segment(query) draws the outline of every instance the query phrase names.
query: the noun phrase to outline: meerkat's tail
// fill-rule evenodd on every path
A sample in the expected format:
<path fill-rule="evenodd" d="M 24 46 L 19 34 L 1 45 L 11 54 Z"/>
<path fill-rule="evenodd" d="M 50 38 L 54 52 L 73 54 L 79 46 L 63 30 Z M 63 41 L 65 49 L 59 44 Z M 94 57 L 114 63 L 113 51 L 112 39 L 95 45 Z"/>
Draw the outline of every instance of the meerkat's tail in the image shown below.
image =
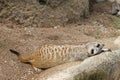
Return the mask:
<path fill-rule="evenodd" d="M 29 62 L 29 59 L 24 57 L 18 52 L 14 50 L 10 49 L 9 51 L 18 56 L 18 57 L 20 61 L 26 63 L 24 62 Z"/>

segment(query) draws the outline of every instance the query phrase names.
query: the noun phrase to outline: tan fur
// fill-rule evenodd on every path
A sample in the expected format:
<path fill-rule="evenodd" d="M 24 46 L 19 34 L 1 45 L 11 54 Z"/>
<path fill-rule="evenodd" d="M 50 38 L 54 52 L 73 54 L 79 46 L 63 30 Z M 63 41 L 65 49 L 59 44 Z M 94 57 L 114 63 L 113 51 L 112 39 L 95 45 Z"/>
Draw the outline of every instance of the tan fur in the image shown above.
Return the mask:
<path fill-rule="evenodd" d="M 97 54 L 101 52 L 104 45 L 100 43 L 100 47 L 99 48 L 95 46 L 99 43 L 95 44 L 97 43 L 92 44 L 94 43 L 88 43 L 90 44 L 86 44 L 86 46 L 80 45 L 47 45 L 43 46 L 37 51 L 33 53 L 32 54 L 25 57 L 24 57 L 19 54 L 18 56 L 21 62 L 30 62 L 33 67 L 40 68 L 47 68 L 55 66 L 61 64 L 69 62 L 77 61 L 79 60 L 83 60 L 89 56 L 92 56 Z M 91 55 L 91 49 L 98 50 L 95 54 L 93 52 Z"/>

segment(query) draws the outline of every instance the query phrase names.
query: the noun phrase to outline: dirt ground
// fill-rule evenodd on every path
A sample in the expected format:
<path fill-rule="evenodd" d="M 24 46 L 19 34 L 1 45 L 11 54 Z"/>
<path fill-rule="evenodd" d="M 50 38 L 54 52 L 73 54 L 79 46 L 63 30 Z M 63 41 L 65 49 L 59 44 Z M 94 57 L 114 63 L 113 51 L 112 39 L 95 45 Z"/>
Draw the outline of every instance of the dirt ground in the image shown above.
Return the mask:
<path fill-rule="evenodd" d="M 63 26 L 57 26 L 50 28 L 40 28 L 28 27 L 24 27 L 21 25 L 17 25 L 13 23 L 10 22 L 0 23 L 0 80 L 34 80 L 34 77 L 38 75 L 39 75 L 40 72 L 35 72 L 33 68 L 28 64 L 21 63 L 16 56 L 10 53 L 9 50 L 10 49 L 14 49 L 21 53 L 24 56 L 31 53 L 37 49 L 41 46 L 47 44 L 84 44 L 90 41 L 99 41 L 105 43 L 107 48 L 115 49 L 117 48 L 116 45 L 113 44 L 113 41 L 118 37 L 116 36 L 120 35 L 120 28 L 119 17 L 115 16 L 112 15 L 106 12 L 106 11 L 110 9 L 105 5 L 109 3 L 107 3 L 103 4 L 99 3 L 93 6 L 93 11 L 90 16 L 90 17 L 84 20 L 82 21 L 84 22 L 79 22 L 74 24 L 70 24 Z M 101 5 L 105 7 L 106 8 L 101 7 L 103 8 L 100 7 Z M 97 9 L 96 6 L 99 6 Z M 112 47 L 111 45 L 112 43 Z"/>

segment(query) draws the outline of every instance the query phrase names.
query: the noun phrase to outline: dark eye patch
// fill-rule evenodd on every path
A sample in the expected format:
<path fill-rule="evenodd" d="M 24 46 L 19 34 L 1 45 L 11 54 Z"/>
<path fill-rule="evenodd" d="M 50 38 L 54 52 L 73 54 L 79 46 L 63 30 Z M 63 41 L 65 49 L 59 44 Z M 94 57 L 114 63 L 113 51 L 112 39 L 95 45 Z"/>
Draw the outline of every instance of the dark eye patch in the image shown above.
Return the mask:
<path fill-rule="evenodd" d="M 91 54 L 94 54 L 94 49 L 91 49 Z"/>
<path fill-rule="evenodd" d="M 100 43 L 99 45 L 98 43 L 96 47 L 100 47 Z"/>

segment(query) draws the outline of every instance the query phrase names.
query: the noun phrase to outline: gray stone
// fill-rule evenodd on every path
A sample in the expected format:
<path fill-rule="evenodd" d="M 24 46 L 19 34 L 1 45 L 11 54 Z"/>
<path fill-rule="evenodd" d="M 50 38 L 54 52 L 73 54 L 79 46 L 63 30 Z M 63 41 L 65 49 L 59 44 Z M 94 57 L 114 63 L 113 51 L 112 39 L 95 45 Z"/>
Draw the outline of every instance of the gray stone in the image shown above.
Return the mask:
<path fill-rule="evenodd" d="M 120 68 L 119 70 L 120 64 L 120 50 L 115 50 L 117 51 L 108 52 L 94 56 L 87 59 L 82 62 L 77 62 L 69 63 L 54 67 L 45 71 L 41 72 L 42 73 L 38 76 L 37 76 L 35 80 L 92 80 L 90 79 L 95 80 L 114 80 L 112 79 L 118 80 L 120 79 L 119 74 L 120 76 Z"/>

